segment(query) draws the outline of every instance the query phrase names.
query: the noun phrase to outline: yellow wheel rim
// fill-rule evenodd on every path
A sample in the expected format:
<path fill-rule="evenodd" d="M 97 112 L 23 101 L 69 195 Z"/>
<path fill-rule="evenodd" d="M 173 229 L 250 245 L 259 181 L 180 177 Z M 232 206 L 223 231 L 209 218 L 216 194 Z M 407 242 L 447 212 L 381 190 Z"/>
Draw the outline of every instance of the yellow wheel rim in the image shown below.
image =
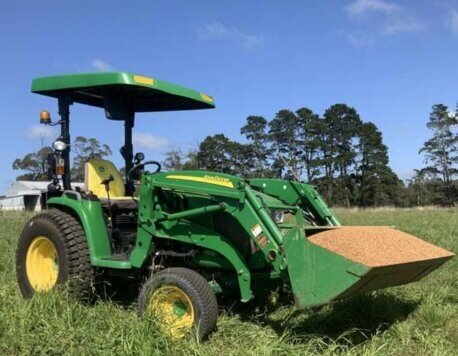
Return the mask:
<path fill-rule="evenodd" d="M 182 290 L 175 286 L 162 286 L 152 293 L 147 309 L 147 313 L 155 317 L 162 325 L 164 331 L 174 338 L 179 339 L 190 333 L 193 327 L 195 315 L 194 308 L 188 295 Z"/>
<path fill-rule="evenodd" d="M 58 274 L 58 258 L 57 251 L 53 243 L 45 236 L 37 236 L 32 241 L 27 251 L 26 260 L 26 271 L 28 279 L 32 287 L 37 291 L 47 291 L 53 288 L 57 282 Z"/>

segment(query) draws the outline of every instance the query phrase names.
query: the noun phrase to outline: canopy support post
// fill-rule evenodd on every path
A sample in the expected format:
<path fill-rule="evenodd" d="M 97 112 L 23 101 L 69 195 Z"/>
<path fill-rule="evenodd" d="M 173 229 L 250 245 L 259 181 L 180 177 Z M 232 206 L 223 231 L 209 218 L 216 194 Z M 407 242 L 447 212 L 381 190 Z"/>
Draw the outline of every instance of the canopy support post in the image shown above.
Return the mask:
<path fill-rule="evenodd" d="M 125 161 L 125 165 L 126 183 L 125 187 L 126 191 L 126 196 L 129 196 L 133 194 L 135 189 L 134 184 L 128 180 L 128 174 L 133 166 L 133 154 L 132 133 L 132 129 L 134 126 L 134 113 L 130 117 L 124 120 L 124 145 L 121 150 L 121 153 Z"/>
<path fill-rule="evenodd" d="M 62 151 L 61 155 L 64 161 L 64 173 L 62 176 L 63 186 L 64 190 L 71 190 L 71 185 L 70 162 L 70 131 L 69 126 L 70 122 L 70 112 L 69 108 L 72 103 L 70 97 L 58 97 L 58 109 L 60 117 L 61 135 L 61 139 L 66 145 L 65 151 Z"/>

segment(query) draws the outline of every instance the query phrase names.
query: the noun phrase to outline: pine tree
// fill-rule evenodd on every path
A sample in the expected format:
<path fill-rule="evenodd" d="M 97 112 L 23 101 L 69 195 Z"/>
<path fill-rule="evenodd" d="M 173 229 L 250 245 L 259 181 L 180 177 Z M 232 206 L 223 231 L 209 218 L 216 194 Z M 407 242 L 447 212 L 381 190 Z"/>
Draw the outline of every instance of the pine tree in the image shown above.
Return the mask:
<path fill-rule="evenodd" d="M 226 147 L 226 151 L 228 155 L 230 163 L 229 173 L 235 175 L 248 178 L 258 176 L 255 172 L 255 164 L 257 156 L 255 154 L 255 150 L 252 144 L 243 144 L 233 141 L 229 141 Z"/>
<path fill-rule="evenodd" d="M 358 170 L 360 177 L 359 200 L 359 206 L 365 206 L 374 205 L 376 200 L 377 191 L 381 185 L 380 172 L 385 169 L 388 163 L 388 150 L 382 141 L 382 135 L 375 125 L 370 122 L 368 122 L 361 125 L 361 129 L 359 135 L 359 142 L 357 146 L 359 154 Z"/>
<path fill-rule="evenodd" d="M 261 177 L 269 176 L 268 161 L 269 152 L 268 145 L 268 136 L 266 132 L 267 126 L 267 121 L 264 117 L 258 116 L 250 116 L 246 118 L 247 123 L 241 128 L 240 133 L 245 136 L 247 140 L 249 140 L 250 144 L 246 153 L 253 156 L 253 160 L 252 162 L 253 168 L 249 175 Z"/>
<path fill-rule="evenodd" d="M 217 134 L 212 136 L 208 136 L 200 143 L 199 148 L 197 155 L 197 160 L 199 169 L 224 173 L 231 173 L 231 164 L 229 155 L 227 149 L 230 140 L 226 136 L 222 134 Z"/>
<path fill-rule="evenodd" d="M 449 113 L 448 107 L 442 104 L 433 105 L 427 126 L 433 133 L 432 137 L 424 143 L 424 145 L 419 152 L 424 154 L 427 166 L 422 170 L 438 177 L 442 181 L 444 202 L 451 205 L 455 205 L 457 198 L 457 192 L 453 180 L 458 173 L 458 131 L 457 133 L 458 124 L 457 113 L 453 114 Z"/>
<path fill-rule="evenodd" d="M 254 151 L 251 145 L 245 145 L 231 140 L 222 134 L 217 134 L 215 135 L 206 137 L 199 146 L 196 158 L 199 169 L 235 175 L 240 176 L 249 177 L 254 168 L 254 163 L 255 159 L 254 155 Z"/>
<path fill-rule="evenodd" d="M 304 163 L 307 182 L 312 182 L 320 173 L 320 160 L 322 143 L 320 139 L 320 134 L 324 129 L 323 120 L 311 110 L 307 108 L 300 108 L 296 113 L 298 120 L 299 140 L 301 148 L 301 158 Z"/>
<path fill-rule="evenodd" d="M 289 179 L 300 180 L 302 167 L 300 158 L 301 152 L 298 137 L 298 119 L 294 112 L 287 110 L 281 110 L 276 115 L 269 123 L 269 141 L 271 145 L 272 153 L 274 161 L 272 167 L 277 171 L 279 176 L 283 176 Z"/>
<path fill-rule="evenodd" d="M 324 123 L 327 128 L 323 141 L 323 160 L 325 171 L 325 176 L 328 182 L 328 193 L 331 200 L 341 205 L 350 206 L 350 182 L 349 177 L 356 155 L 355 144 L 355 140 L 357 136 L 362 122 L 358 114 L 355 109 L 344 104 L 335 104 L 328 108 L 324 114 Z M 330 185 L 333 179 L 337 179 L 337 189 L 333 189 L 333 185 Z M 338 177 L 334 176 L 338 171 Z"/>

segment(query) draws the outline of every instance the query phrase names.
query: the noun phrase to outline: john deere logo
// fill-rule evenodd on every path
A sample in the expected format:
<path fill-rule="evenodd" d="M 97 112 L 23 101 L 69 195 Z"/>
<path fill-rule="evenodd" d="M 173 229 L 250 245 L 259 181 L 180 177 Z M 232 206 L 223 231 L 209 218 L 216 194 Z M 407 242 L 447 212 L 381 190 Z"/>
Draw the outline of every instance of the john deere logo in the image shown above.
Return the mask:
<path fill-rule="evenodd" d="M 229 179 L 217 176 L 213 176 L 205 175 L 204 178 L 205 179 L 209 181 L 215 182 L 226 183 L 226 184 L 231 183 Z"/>
<path fill-rule="evenodd" d="M 234 186 L 232 182 L 227 178 L 217 176 L 213 176 L 205 175 L 202 177 L 197 176 L 175 175 L 169 175 L 165 178 L 171 179 L 184 180 L 189 181 L 206 183 L 215 185 L 222 186 L 229 188 L 234 188 Z"/>

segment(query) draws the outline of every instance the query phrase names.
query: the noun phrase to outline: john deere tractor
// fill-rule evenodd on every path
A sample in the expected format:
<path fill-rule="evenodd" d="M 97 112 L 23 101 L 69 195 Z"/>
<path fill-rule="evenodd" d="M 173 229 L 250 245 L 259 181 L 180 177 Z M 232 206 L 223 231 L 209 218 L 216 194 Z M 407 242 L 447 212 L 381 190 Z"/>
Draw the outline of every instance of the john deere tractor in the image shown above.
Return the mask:
<path fill-rule="evenodd" d="M 419 280 L 449 259 L 454 254 L 405 233 L 386 227 L 342 227 L 313 186 L 297 181 L 260 178 L 250 179 L 213 172 L 197 171 L 162 172 L 160 162 L 145 160 L 142 153 L 133 154 L 132 133 L 136 113 L 215 108 L 213 98 L 205 94 L 149 77 L 118 72 L 55 76 L 33 79 L 32 92 L 57 99 L 59 120 L 53 123 L 48 111 L 41 112 L 40 120 L 44 125 L 60 125 L 61 134 L 53 144 L 54 152 L 50 158 L 51 174 L 45 210 L 28 221 L 21 234 L 17 249 L 17 276 L 20 289 L 25 299 L 65 284 L 70 294 L 82 300 L 91 300 L 105 277 L 112 275 L 128 280 L 137 279 L 142 285 L 138 298 L 139 315 L 156 318 L 166 334 L 178 338 L 194 333 L 202 340 L 216 328 L 218 310 L 217 295 L 247 303 L 255 298 L 264 299 L 271 294 L 279 294 L 300 308 L 327 303 L 359 293 Z M 70 175 L 70 106 L 77 103 L 102 108 L 107 119 L 124 123 L 124 144 L 120 149 L 126 173 L 124 178 L 110 161 L 92 158 L 86 163 L 84 188 L 73 187 Z"/>

